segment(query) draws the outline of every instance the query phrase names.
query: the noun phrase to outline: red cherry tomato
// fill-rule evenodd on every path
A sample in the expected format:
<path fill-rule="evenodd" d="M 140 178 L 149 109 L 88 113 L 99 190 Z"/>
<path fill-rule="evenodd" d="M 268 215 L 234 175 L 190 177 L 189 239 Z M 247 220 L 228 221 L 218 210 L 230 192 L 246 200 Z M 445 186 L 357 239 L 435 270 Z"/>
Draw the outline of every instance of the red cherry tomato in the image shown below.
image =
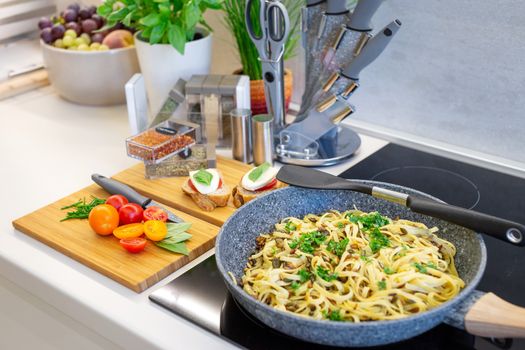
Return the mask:
<path fill-rule="evenodd" d="M 138 253 L 144 250 L 145 246 L 146 246 L 147 240 L 143 238 L 130 238 L 126 239 L 121 239 L 120 241 L 120 245 L 129 252 L 132 253 Z"/>
<path fill-rule="evenodd" d="M 151 206 L 144 210 L 143 215 L 143 219 L 144 221 L 155 220 L 166 222 L 168 219 L 168 215 L 162 208 L 154 206 Z"/>
<path fill-rule="evenodd" d="M 119 225 L 125 225 L 135 223 L 141 223 L 143 219 L 143 208 L 139 205 L 135 203 L 128 203 L 124 205 L 119 209 Z"/>
<path fill-rule="evenodd" d="M 273 180 L 266 185 L 256 190 L 257 191 L 263 191 L 268 190 L 276 186 L 277 182 L 277 180 L 275 177 Z"/>
<path fill-rule="evenodd" d="M 128 202 L 127 198 L 122 195 L 118 194 L 110 196 L 106 201 L 106 204 L 108 204 L 114 207 L 117 211 L 124 205 L 128 203 Z"/>
<path fill-rule="evenodd" d="M 191 178 L 189 180 L 189 184 L 190 188 L 196 192 L 198 192 L 197 188 L 195 187 Z M 219 190 L 223 185 L 222 179 L 219 179 L 219 183 L 218 188 Z"/>

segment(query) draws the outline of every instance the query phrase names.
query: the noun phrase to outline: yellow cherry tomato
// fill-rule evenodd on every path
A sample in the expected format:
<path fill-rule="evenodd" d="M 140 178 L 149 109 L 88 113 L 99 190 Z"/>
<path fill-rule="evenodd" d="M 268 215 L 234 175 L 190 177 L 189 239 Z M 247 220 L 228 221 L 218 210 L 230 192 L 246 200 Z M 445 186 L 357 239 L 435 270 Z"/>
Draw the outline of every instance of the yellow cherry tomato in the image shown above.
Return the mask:
<path fill-rule="evenodd" d="M 162 221 L 158 220 L 149 220 L 144 223 L 144 232 L 149 239 L 153 241 L 159 241 L 165 238 L 166 237 L 168 232 L 166 223 Z"/>
<path fill-rule="evenodd" d="M 124 239 L 140 237 L 144 232 L 144 225 L 141 223 L 132 223 L 134 224 L 129 224 L 118 227 L 113 231 L 113 235 L 120 239 Z"/>

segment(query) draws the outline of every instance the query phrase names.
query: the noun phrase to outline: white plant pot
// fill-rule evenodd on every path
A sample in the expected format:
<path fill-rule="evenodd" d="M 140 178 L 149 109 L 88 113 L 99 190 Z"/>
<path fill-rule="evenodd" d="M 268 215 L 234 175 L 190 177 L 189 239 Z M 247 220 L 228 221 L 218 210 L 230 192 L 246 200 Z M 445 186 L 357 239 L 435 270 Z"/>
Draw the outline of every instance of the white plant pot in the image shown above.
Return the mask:
<path fill-rule="evenodd" d="M 147 42 L 140 40 L 138 34 L 140 33 L 135 34 L 135 44 L 140 67 L 143 75 L 146 87 L 150 112 L 154 114 L 158 112 L 166 99 L 169 92 L 180 78 L 187 80 L 193 75 L 208 74 L 210 70 L 212 49 L 212 34 L 204 29 L 199 28 L 197 31 L 203 35 L 203 38 L 186 43 L 184 56 L 182 55 L 174 48 L 168 44 L 157 44 L 151 45 Z"/>

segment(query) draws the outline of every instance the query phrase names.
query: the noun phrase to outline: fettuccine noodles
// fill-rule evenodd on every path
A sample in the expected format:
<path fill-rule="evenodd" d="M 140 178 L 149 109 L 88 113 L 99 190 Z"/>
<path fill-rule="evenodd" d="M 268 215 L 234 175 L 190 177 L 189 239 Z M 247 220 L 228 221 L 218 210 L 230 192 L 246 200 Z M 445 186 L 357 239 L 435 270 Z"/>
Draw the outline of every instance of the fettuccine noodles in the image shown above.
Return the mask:
<path fill-rule="evenodd" d="M 428 229 L 424 224 L 401 219 L 393 220 L 376 213 L 364 213 L 358 210 L 342 212 L 333 210 L 319 216 L 310 214 L 301 219 L 290 217 L 275 225 L 275 231 L 257 237 L 257 250 L 249 259 L 241 280 L 242 288 L 253 297 L 277 309 L 317 319 L 358 322 L 363 321 L 398 319 L 431 309 L 456 296 L 465 285 L 459 277 L 454 264 L 455 248 L 453 244 L 436 236 L 437 228 Z"/>

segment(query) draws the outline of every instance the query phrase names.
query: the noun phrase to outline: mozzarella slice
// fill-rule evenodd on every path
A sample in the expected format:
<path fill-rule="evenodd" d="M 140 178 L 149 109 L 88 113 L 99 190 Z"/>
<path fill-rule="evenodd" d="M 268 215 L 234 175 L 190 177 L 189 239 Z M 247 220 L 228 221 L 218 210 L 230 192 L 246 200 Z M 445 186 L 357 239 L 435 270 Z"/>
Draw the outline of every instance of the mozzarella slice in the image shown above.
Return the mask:
<path fill-rule="evenodd" d="M 265 186 L 269 183 L 275 178 L 277 173 L 277 169 L 273 167 L 269 167 L 256 181 L 249 180 L 249 174 L 256 169 L 255 168 L 246 173 L 243 177 L 241 183 L 242 187 L 250 191 L 254 191 L 261 188 Z"/>
<path fill-rule="evenodd" d="M 200 194 L 207 195 L 215 192 L 218 190 L 221 177 L 220 176 L 219 171 L 218 173 L 217 169 L 211 169 L 206 169 L 206 171 L 212 174 L 212 179 L 210 183 L 210 185 L 208 185 L 201 183 L 194 179 L 194 175 L 199 172 L 197 171 L 191 171 L 190 174 L 190 178 L 194 186 Z"/>

